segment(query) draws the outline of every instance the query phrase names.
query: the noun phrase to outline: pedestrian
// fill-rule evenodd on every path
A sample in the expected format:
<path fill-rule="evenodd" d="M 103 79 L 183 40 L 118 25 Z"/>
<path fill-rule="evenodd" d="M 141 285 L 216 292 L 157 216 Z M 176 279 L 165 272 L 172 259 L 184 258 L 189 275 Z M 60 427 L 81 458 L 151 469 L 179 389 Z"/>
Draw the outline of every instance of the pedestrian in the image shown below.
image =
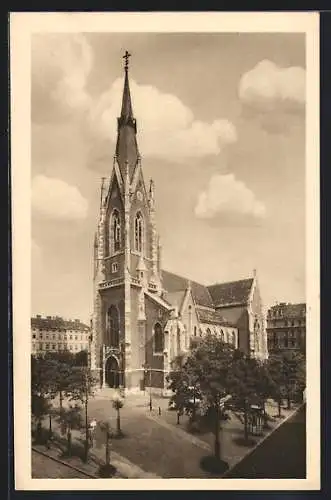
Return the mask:
<path fill-rule="evenodd" d="M 96 419 L 92 419 L 90 422 L 89 427 L 89 437 L 91 446 L 93 446 L 93 442 L 95 431 L 97 424 L 97 423 Z"/>

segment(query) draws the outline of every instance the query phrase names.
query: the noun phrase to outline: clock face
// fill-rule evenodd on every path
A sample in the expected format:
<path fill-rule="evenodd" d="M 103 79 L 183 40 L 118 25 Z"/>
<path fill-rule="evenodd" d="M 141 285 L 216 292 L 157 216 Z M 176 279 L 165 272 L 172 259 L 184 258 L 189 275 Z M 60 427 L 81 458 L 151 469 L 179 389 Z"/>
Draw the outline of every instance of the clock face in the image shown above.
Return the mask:
<path fill-rule="evenodd" d="M 140 192 L 142 191 L 137 191 L 137 199 L 140 201 L 142 201 L 143 197 L 142 193 Z"/>

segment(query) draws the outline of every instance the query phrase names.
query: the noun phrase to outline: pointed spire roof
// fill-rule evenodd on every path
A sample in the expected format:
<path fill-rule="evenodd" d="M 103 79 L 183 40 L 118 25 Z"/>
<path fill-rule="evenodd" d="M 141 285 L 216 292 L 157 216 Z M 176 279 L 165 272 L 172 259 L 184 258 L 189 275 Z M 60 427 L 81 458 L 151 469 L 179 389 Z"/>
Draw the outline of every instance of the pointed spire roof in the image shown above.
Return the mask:
<path fill-rule="evenodd" d="M 123 121 L 124 122 L 128 122 L 130 119 L 133 120 L 133 115 L 131 98 L 129 82 L 128 74 L 128 70 L 129 69 L 125 68 L 125 72 L 124 85 L 122 100 L 121 117 Z"/>
<path fill-rule="evenodd" d="M 126 172 L 126 163 L 129 167 L 129 178 L 131 182 L 139 157 L 139 153 L 136 136 L 137 129 L 136 128 L 136 121 L 133 115 L 133 110 L 132 106 L 128 72 L 128 61 L 130 54 L 126 51 L 124 56 L 125 62 L 124 70 L 125 70 L 121 112 L 120 116 L 117 120 L 118 124 L 118 128 L 116 150 L 116 157 L 123 180 L 125 180 Z"/>

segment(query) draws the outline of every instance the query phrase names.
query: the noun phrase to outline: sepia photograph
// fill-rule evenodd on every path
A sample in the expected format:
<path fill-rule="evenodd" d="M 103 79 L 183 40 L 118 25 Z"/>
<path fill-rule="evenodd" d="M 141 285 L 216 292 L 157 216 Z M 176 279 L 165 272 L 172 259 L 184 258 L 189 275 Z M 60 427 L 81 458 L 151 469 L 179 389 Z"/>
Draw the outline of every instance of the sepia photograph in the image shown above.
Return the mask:
<path fill-rule="evenodd" d="M 131 479 L 145 479 L 143 489 L 172 488 L 168 479 L 189 479 L 207 489 L 235 489 L 248 488 L 279 489 L 319 488 L 319 269 L 318 56 L 318 18 L 316 14 L 280 15 L 252 14 L 211 14 L 209 28 L 206 15 L 139 14 L 22 14 L 12 15 L 11 48 L 13 231 L 13 314 L 14 358 L 15 480 L 17 489 L 69 489 L 127 489 Z"/>

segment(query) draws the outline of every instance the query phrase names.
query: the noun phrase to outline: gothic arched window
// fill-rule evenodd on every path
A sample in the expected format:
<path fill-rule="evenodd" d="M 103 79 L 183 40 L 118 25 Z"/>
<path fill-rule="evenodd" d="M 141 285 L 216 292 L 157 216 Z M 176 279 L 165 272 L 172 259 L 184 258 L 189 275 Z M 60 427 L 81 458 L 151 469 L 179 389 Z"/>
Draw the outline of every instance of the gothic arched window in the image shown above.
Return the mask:
<path fill-rule="evenodd" d="M 107 312 L 106 333 L 106 345 L 113 347 L 119 347 L 119 315 L 117 307 L 111 305 Z"/>
<path fill-rule="evenodd" d="M 154 353 L 157 354 L 163 354 L 164 348 L 164 336 L 163 332 L 162 327 L 160 323 L 156 323 L 154 327 Z"/>
<path fill-rule="evenodd" d="M 112 243 L 113 252 L 116 252 L 120 250 L 121 244 L 121 228 L 119 212 L 116 210 L 114 210 L 112 215 L 111 228 L 111 236 L 113 244 Z"/>
<path fill-rule="evenodd" d="M 210 328 L 207 328 L 206 331 L 206 335 L 211 335 L 211 331 Z"/>
<path fill-rule="evenodd" d="M 135 218 L 134 231 L 135 229 L 135 236 L 134 247 L 136 252 L 142 253 L 143 251 L 143 218 L 141 212 L 138 212 Z"/>

